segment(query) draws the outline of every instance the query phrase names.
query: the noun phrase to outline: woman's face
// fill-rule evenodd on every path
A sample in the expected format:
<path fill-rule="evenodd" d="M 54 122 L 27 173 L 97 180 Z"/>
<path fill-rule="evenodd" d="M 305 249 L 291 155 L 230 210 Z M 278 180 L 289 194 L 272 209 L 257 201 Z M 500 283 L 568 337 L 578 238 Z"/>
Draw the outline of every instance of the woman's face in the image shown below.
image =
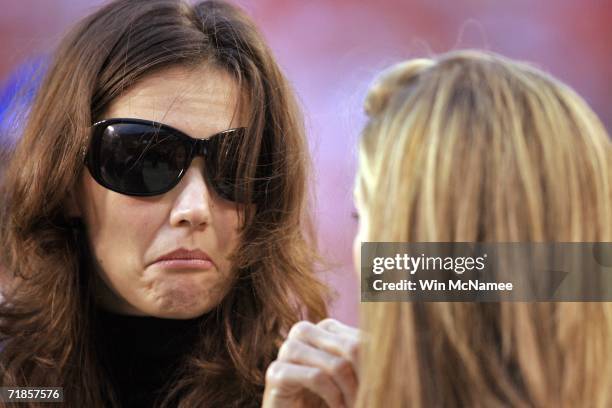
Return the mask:
<path fill-rule="evenodd" d="M 239 243 L 239 206 L 219 197 L 205 182 L 203 158 L 197 156 L 178 185 L 163 195 L 152 197 L 138 197 L 123 195 L 104 188 L 93 179 L 88 170 L 84 171 L 76 196 L 76 211 L 84 220 L 98 278 L 97 299 L 104 308 L 118 313 L 183 319 L 197 317 L 217 306 L 233 284 L 232 268 L 228 257 Z M 167 124 L 197 138 L 205 138 L 229 128 L 245 126 L 245 118 L 235 113 L 240 94 L 236 83 L 228 73 L 210 68 L 189 69 L 176 67 L 151 75 L 135 85 L 114 101 L 102 119 L 122 117 L 152 120 Z M 157 259 L 177 249 L 204 251 L 212 262 L 156 262 Z"/>

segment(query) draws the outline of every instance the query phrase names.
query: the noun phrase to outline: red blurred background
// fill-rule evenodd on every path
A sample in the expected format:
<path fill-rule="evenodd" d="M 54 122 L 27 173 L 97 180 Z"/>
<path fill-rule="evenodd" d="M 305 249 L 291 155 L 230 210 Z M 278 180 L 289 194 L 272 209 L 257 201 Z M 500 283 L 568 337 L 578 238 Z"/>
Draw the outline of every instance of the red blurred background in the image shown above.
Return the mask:
<path fill-rule="evenodd" d="M 357 324 L 358 284 L 353 270 L 351 248 L 356 226 L 352 217 L 352 185 L 356 163 L 355 154 L 356 140 L 364 120 L 361 105 L 367 86 L 377 71 L 399 60 L 462 48 L 484 48 L 517 59 L 530 61 L 570 85 L 582 95 L 601 118 L 609 131 L 612 127 L 612 1 L 608 0 L 417 0 L 350 1 L 346 0 L 235 0 L 252 16 L 263 32 L 299 96 L 304 110 L 316 173 L 316 210 L 321 248 L 332 266 L 324 275 L 338 293 L 331 312 L 336 317 L 350 324 Z M 3 0 L 0 12 L 0 93 L 0 111 L 20 67 L 51 51 L 62 35 L 76 20 L 94 10 L 103 2 L 91 0 Z"/>

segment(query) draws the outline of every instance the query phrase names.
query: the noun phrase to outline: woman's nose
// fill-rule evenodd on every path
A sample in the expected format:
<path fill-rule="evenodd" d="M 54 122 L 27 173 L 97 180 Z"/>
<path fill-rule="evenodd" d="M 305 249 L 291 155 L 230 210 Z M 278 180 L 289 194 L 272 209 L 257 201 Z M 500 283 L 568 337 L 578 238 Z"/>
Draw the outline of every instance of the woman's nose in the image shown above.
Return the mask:
<path fill-rule="evenodd" d="M 211 193 L 207 184 L 203 170 L 204 166 L 202 157 L 195 157 L 186 173 L 175 188 L 177 191 L 170 216 L 170 222 L 172 226 L 179 226 L 186 225 L 195 228 L 202 227 L 210 223 L 211 213 L 213 205 Z"/>

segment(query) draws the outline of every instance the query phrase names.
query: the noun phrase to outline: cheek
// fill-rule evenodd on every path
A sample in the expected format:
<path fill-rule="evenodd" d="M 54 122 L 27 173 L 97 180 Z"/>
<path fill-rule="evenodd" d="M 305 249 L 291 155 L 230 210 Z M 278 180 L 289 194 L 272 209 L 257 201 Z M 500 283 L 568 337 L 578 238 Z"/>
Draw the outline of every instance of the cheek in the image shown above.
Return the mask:
<path fill-rule="evenodd" d="M 211 226 L 214 230 L 214 234 L 217 238 L 220 251 L 227 254 L 233 251 L 238 246 L 240 239 L 240 222 L 241 218 L 240 214 L 244 214 L 241 209 L 237 209 L 232 205 L 225 204 L 217 207 L 213 219 Z"/>
<path fill-rule="evenodd" d="M 124 278 L 132 276 L 142 269 L 143 256 L 158 227 L 157 222 L 163 220 L 161 208 L 153 203 L 115 193 L 95 184 L 87 188 L 85 212 L 84 216 L 88 230 L 91 248 L 99 265 L 110 279 L 115 275 Z"/>
<path fill-rule="evenodd" d="M 362 216 L 359 222 L 359 225 L 353 243 L 353 260 L 356 272 L 358 276 L 360 276 L 361 262 L 361 244 L 368 241 L 367 235 L 367 231 L 364 217 L 365 213 L 362 213 Z"/>
<path fill-rule="evenodd" d="M 210 248 L 218 259 L 217 267 L 221 278 L 230 281 L 234 278 L 231 275 L 233 272 L 231 257 L 240 244 L 240 236 L 238 226 L 234 217 L 228 216 L 219 218 L 214 229 L 215 240 L 215 244 L 213 248 Z"/>

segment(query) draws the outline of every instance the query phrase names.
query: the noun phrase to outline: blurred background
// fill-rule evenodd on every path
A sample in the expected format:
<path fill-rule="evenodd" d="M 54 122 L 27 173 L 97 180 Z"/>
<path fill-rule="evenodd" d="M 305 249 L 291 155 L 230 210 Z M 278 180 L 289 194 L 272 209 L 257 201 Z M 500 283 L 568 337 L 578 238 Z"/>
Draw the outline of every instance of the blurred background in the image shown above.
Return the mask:
<path fill-rule="evenodd" d="M 368 85 L 377 72 L 397 61 L 462 48 L 481 48 L 497 52 L 512 58 L 529 61 L 567 83 L 583 96 L 603 121 L 609 132 L 612 128 L 612 0 L 379 0 L 375 1 L 323 0 L 234 0 L 251 15 L 265 35 L 281 66 L 296 90 L 304 110 L 315 170 L 316 212 L 321 250 L 330 263 L 324 277 L 337 292 L 331 315 L 350 324 L 357 324 L 358 284 L 353 268 L 351 247 L 356 225 L 353 219 L 352 186 L 356 163 L 356 143 L 364 118 L 361 105 Z M 0 118 L 7 124 L 6 109 L 17 87 L 34 85 L 38 78 L 36 72 L 65 32 L 75 21 L 96 9 L 104 0 L 0 0 Z M 20 102 L 27 105 L 31 92 L 25 94 Z M 0 147 L 14 141 L 0 138 Z"/>

